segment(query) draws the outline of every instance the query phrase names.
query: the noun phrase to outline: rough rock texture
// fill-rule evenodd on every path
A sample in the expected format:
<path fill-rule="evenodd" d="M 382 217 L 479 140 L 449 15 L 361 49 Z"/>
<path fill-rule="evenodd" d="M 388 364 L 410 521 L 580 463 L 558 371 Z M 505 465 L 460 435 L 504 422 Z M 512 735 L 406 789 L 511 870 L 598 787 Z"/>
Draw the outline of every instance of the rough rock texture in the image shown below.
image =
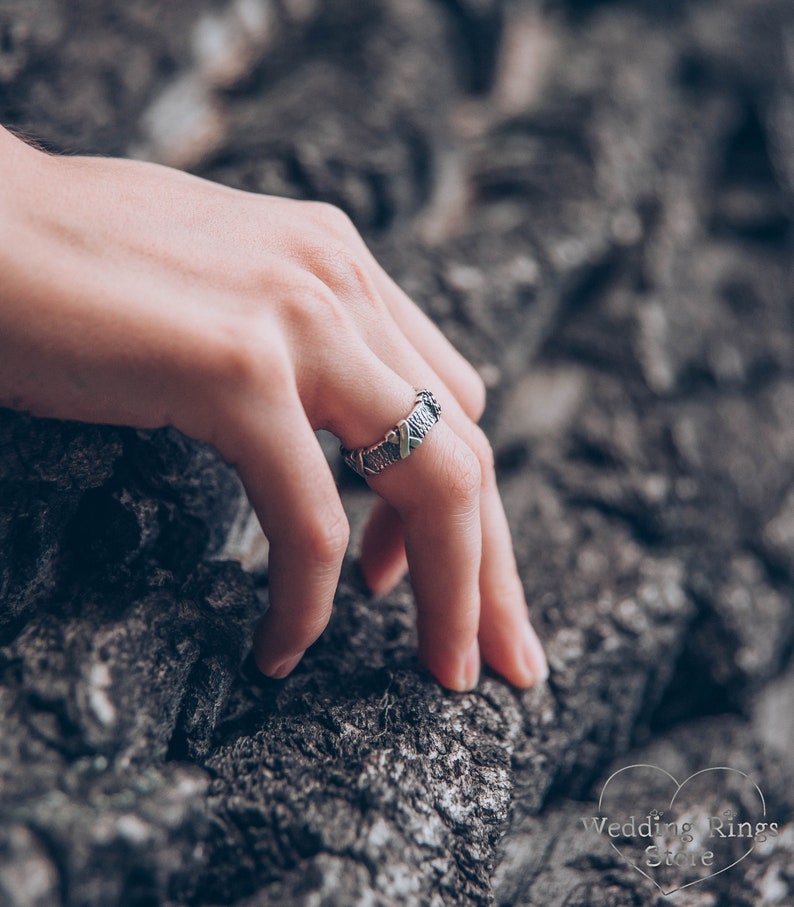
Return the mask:
<path fill-rule="evenodd" d="M 0 905 L 102 905 L 609 905 L 666 903 L 654 885 L 580 825 L 610 772 L 633 761 L 653 761 L 678 776 L 719 763 L 753 774 L 784 832 L 725 873 L 674 895 L 678 905 L 792 903 L 792 824 L 792 675 L 794 552 L 794 358 L 789 281 L 794 154 L 792 8 L 788 0 L 698 0 L 686 3 L 393 0 L 99 3 L 0 0 L 0 119 L 55 148 L 145 156 L 250 190 L 326 199 L 346 208 L 388 268 L 480 369 L 492 392 L 485 423 L 492 438 L 533 618 L 547 646 L 552 672 L 548 686 L 521 695 L 490 675 L 469 695 L 445 694 L 417 664 L 409 588 L 376 603 L 367 599 L 352 562 L 346 567 L 330 627 L 287 682 L 263 680 L 245 657 L 252 623 L 266 604 L 266 581 L 239 482 L 212 452 L 177 435 L 48 422 L 0 411 Z M 340 473 L 343 495 L 357 519 L 366 505 L 361 483 Z"/>

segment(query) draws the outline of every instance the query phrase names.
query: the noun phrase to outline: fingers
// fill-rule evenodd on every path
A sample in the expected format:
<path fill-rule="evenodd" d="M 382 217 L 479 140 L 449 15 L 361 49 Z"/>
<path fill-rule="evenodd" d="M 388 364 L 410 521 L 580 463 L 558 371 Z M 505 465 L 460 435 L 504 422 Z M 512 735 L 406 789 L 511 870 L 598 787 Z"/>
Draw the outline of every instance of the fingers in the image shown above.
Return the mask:
<path fill-rule="evenodd" d="M 478 578 L 480 566 L 482 536 L 479 514 L 480 470 L 476 458 L 448 426 L 442 422 L 436 425 L 410 457 L 389 467 L 382 474 L 369 478 L 369 483 L 398 513 L 403 527 L 405 546 L 416 601 L 420 658 L 444 686 L 456 690 L 470 690 L 478 681 L 480 666 L 477 639 L 480 607 Z"/>
<path fill-rule="evenodd" d="M 368 588 L 376 595 L 384 595 L 396 586 L 406 573 L 408 566 L 401 520 L 398 513 L 382 499 L 378 499 L 374 505 L 362 537 L 360 559 L 361 568 Z"/>
<path fill-rule="evenodd" d="M 249 432 L 244 448 L 234 459 L 271 543 L 271 606 L 255 635 L 255 657 L 261 669 L 272 676 L 285 676 L 326 624 L 347 538 L 334 485 L 311 428 L 328 427 L 349 448 L 367 446 L 377 441 L 413 408 L 416 389 L 387 366 L 342 317 L 333 332 L 328 324 L 319 326 L 320 337 L 308 346 L 319 352 L 295 368 L 296 388 L 292 394 L 282 392 L 276 405 L 271 392 L 259 432 Z M 417 606 L 420 657 L 444 686 L 460 690 L 473 688 L 479 674 L 479 651 L 476 640 L 479 621 L 479 570 L 482 536 L 479 519 L 480 474 L 477 459 L 449 427 L 441 422 L 409 458 L 395 464 L 369 482 L 398 514 L 402 524 Z M 298 352 L 306 345 L 297 337 L 287 348 Z M 346 369 L 329 369 L 328 364 L 344 362 Z M 315 329 L 316 317 L 307 322 Z"/>
<path fill-rule="evenodd" d="M 488 482 L 482 493 L 480 502 L 483 533 L 483 552 L 480 579 L 481 601 L 481 619 L 479 629 L 479 640 L 483 658 L 487 663 L 517 686 L 527 688 L 548 678 L 548 666 L 542 646 L 530 623 L 522 585 L 515 561 L 509 527 L 495 482 Z"/>
<path fill-rule="evenodd" d="M 455 690 L 472 689 L 479 675 L 479 651 L 476 638 L 479 622 L 479 574 L 482 540 L 479 512 L 480 468 L 476 456 L 443 421 L 433 427 L 420 446 L 406 459 L 393 464 L 367 481 L 397 515 L 402 528 L 416 602 L 420 657 L 443 685 Z M 317 404 L 327 420 L 326 424 L 348 448 L 368 446 L 376 442 L 409 413 L 415 401 L 415 389 L 384 364 L 384 359 L 362 342 L 360 347 L 345 342 L 343 349 L 357 381 L 329 377 L 324 385 L 324 397 Z M 401 542 L 391 537 L 392 550 L 381 559 L 378 569 L 398 569 Z M 393 516 L 381 523 L 381 539 L 395 526 Z"/>
<path fill-rule="evenodd" d="M 515 562 L 509 528 L 497 489 L 492 452 L 485 436 L 472 422 L 439 375 L 435 374 L 406 339 L 392 334 L 387 341 L 385 330 L 382 334 L 383 355 L 400 362 L 400 372 L 422 375 L 420 380 L 444 394 L 445 410 L 443 418 L 477 461 L 482 482 L 478 489 L 482 558 L 478 582 L 480 597 L 479 637 L 482 655 L 488 664 L 516 686 L 527 687 L 547 678 L 548 670 L 541 646 L 529 622 L 526 602 Z M 366 577 L 372 577 L 373 590 L 388 589 L 388 582 L 398 578 L 400 537 L 393 520 L 388 513 L 378 509 L 366 530 L 362 550 L 362 568 Z M 384 544 L 385 551 L 394 554 L 375 555 L 376 543 Z M 413 582 L 414 576 L 412 552 L 405 538 Z"/>
<path fill-rule="evenodd" d="M 295 390 L 278 400 L 247 407 L 237 423 L 246 427 L 233 444 L 220 452 L 234 462 L 269 542 L 269 609 L 255 630 L 254 657 L 263 673 L 278 678 L 286 676 L 296 665 L 306 648 L 316 640 L 328 622 L 348 539 L 348 524 L 328 465 Z"/>
<path fill-rule="evenodd" d="M 258 438 L 253 435 L 241 459 L 241 473 L 271 542 L 271 607 L 256 634 L 256 658 L 263 671 L 284 677 L 326 624 L 347 539 L 347 528 L 336 491 L 311 429 L 328 427 L 348 449 L 373 445 L 411 411 L 417 387 L 430 387 L 441 401 L 445 414 L 410 455 L 367 480 L 382 499 L 364 535 L 361 564 L 370 587 L 379 592 L 392 586 L 408 562 L 416 600 L 420 657 L 443 685 L 456 690 L 471 689 L 478 680 L 481 651 L 488 664 L 517 686 L 526 687 L 546 676 L 547 668 L 540 645 L 528 622 L 527 608 L 497 487 L 490 445 L 475 424 L 484 406 L 482 380 L 370 257 L 350 253 L 343 240 L 349 228 L 334 216 L 329 227 L 339 234 L 298 283 L 303 295 L 296 303 L 288 302 L 279 316 L 294 374 L 295 390 L 275 424 L 270 411 Z"/>
<path fill-rule="evenodd" d="M 517 687 L 525 688 L 547 679 L 548 669 L 542 648 L 529 621 L 527 605 L 516 565 L 509 528 L 497 487 L 491 449 L 484 435 L 453 402 L 449 407 L 448 422 L 475 455 L 480 468 L 479 507 L 482 554 L 478 579 L 480 598 L 480 617 L 478 627 L 478 637 L 482 656 L 488 665 Z"/>

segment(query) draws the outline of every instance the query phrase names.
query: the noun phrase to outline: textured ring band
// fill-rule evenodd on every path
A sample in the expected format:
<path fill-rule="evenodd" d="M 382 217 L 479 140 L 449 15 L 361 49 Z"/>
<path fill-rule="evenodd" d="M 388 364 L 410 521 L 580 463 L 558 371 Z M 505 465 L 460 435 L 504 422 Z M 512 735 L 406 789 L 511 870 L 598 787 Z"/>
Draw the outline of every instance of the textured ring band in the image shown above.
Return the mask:
<path fill-rule="evenodd" d="M 427 389 L 417 390 L 416 402 L 408 416 L 402 420 L 377 443 L 369 447 L 350 450 L 342 447 L 341 452 L 345 463 L 362 477 L 376 475 L 394 463 L 409 456 L 412 450 L 419 446 L 427 433 L 439 419 L 441 407 L 434 395 Z"/>

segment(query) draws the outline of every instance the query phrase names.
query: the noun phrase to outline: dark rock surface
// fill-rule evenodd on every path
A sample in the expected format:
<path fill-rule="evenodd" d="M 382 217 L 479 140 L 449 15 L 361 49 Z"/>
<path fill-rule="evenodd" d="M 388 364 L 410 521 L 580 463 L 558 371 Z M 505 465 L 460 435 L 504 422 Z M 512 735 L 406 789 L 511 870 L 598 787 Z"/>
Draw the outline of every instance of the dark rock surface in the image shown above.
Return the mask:
<path fill-rule="evenodd" d="M 660 891 L 580 826 L 609 773 L 633 761 L 656 762 L 678 777 L 718 763 L 752 774 L 785 832 L 728 872 L 674 895 L 676 904 L 789 904 L 792 900 L 792 675 L 794 552 L 794 355 L 790 283 L 794 126 L 790 36 L 794 12 L 787 0 L 700 0 L 688 3 L 393 0 L 323 4 L 310 0 L 100 3 L 0 2 L 0 119 L 56 148 L 149 157 L 246 189 L 330 200 L 348 210 L 389 270 L 480 368 L 492 392 L 485 423 L 492 438 L 533 618 L 547 646 L 552 676 L 544 688 L 520 694 L 488 675 L 471 695 L 447 695 L 418 667 L 411 598 L 405 585 L 381 602 L 367 599 L 351 559 L 328 630 L 285 683 L 261 679 L 246 656 L 252 622 L 266 604 L 266 580 L 238 480 L 210 451 L 177 435 L 54 423 L 0 411 L 0 905 L 238 905 L 662 904 Z M 340 473 L 345 502 L 358 519 L 366 504 L 361 484 Z"/>

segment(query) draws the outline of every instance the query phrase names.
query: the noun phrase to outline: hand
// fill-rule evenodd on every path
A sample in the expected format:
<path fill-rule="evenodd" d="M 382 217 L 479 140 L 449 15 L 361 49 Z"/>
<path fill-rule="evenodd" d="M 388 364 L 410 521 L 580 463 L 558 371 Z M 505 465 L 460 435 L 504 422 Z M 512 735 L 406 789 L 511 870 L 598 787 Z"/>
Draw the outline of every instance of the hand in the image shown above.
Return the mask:
<path fill-rule="evenodd" d="M 342 503 L 313 430 L 328 429 L 349 449 L 374 444 L 413 408 L 416 387 L 430 387 L 444 407 L 442 417 L 411 456 L 367 480 L 379 498 L 364 534 L 360 564 L 372 592 L 385 593 L 409 568 L 417 604 L 420 657 L 444 686 L 463 691 L 476 685 L 482 657 L 511 683 L 524 688 L 547 676 L 545 657 L 529 622 L 487 440 L 476 424 L 484 408 L 484 387 L 475 371 L 378 265 L 348 219 L 336 207 L 243 193 L 156 165 L 121 160 L 52 157 L 31 149 L 0 129 L 0 162 L 5 173 L 0 201 L 0 404 L 46 416 L 145 427 L 173 426 L 212 445 L 236 467 L 270 543 L 270 607 L 255 634 L 255 658 L 263 673 L 283 678 L 327 624 L 349 533 Z"/>

